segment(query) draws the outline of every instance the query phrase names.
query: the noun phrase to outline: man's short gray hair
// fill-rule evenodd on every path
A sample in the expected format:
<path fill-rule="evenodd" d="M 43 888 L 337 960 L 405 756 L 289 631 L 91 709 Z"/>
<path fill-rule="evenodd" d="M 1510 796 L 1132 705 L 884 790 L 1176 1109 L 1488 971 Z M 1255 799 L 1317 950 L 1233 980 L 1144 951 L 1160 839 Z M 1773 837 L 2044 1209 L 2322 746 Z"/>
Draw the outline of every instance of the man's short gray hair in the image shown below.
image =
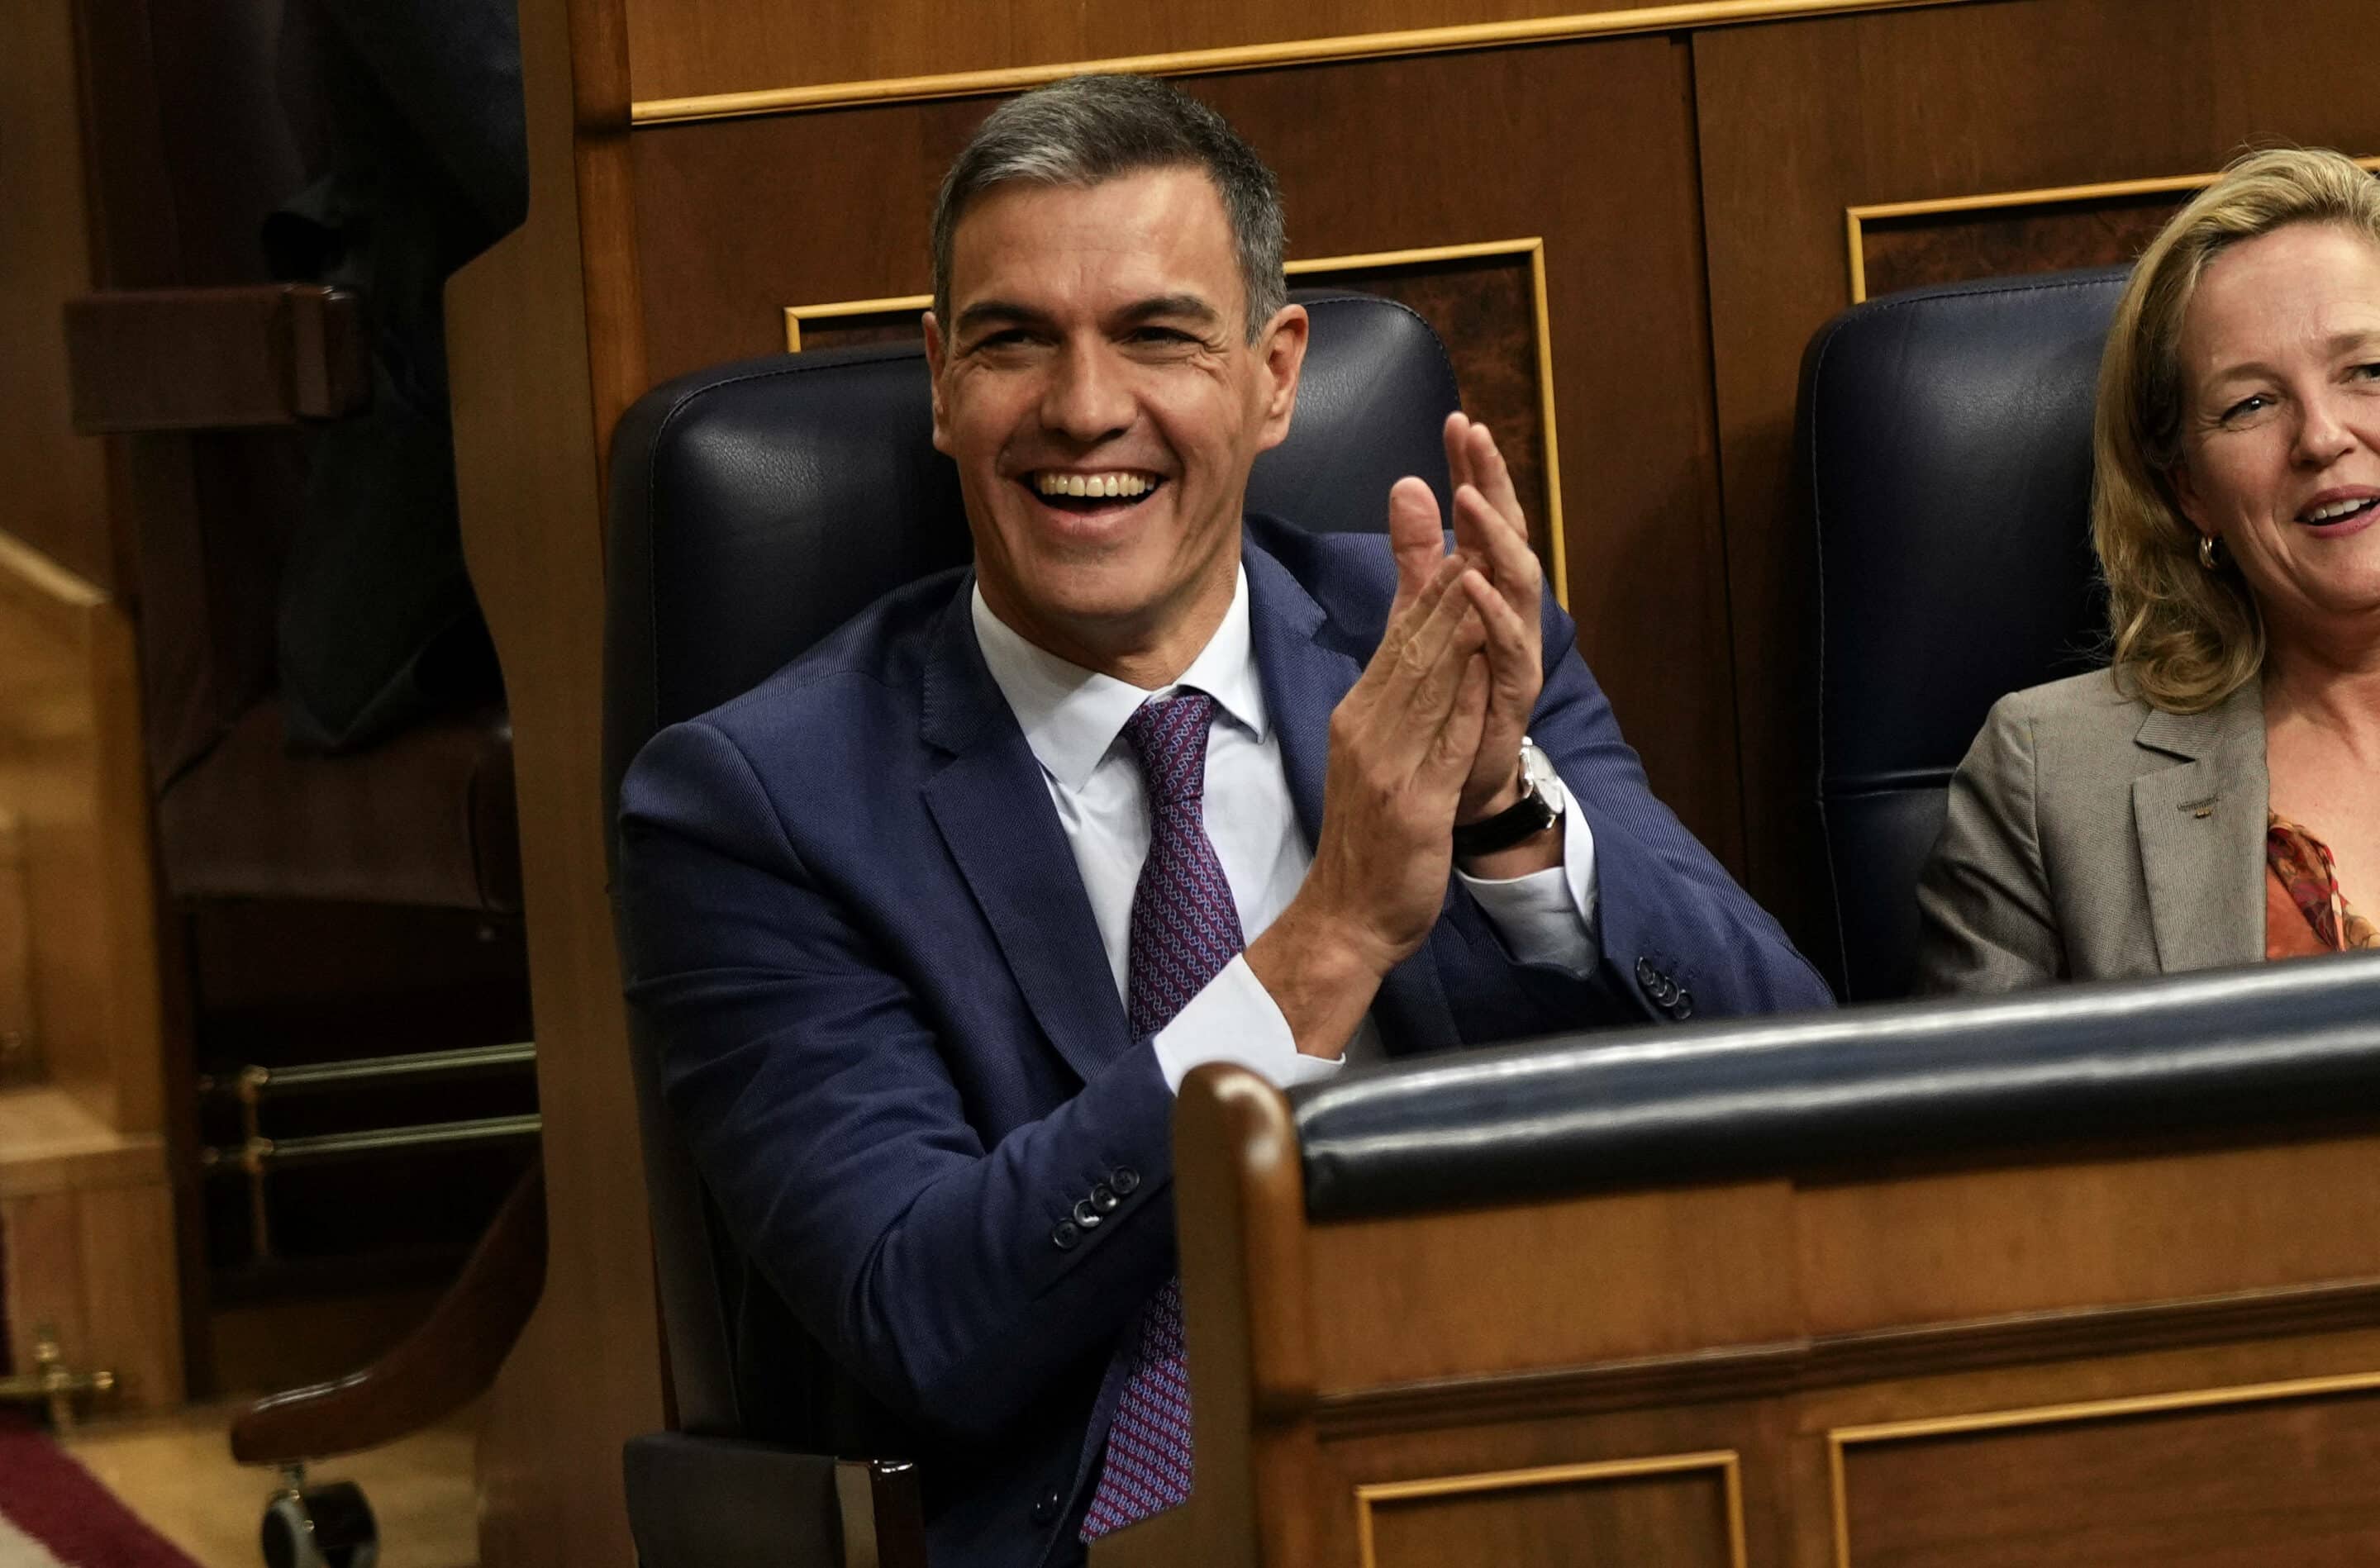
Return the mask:
<path fill-rule="evenodd" d="M 1188 166 L 1202 170 L 1215 185 L 1233 232 L 1247 310 L 1245 333 L 1250 343 L 1287 300 L 1284 274 L 1285 225 L 1278 180 L 1255 151 L 1215 111 L 1160 79 L 1118 75 L 1075 77 L 1028 92 L 994 109 L 956 158 L 942 182 L 931 222 L 931 258 L 935 312 L 948 331 L 954 230 L 974 199 L 1002 185 L 1087 186 L 1146 169 Z"/>

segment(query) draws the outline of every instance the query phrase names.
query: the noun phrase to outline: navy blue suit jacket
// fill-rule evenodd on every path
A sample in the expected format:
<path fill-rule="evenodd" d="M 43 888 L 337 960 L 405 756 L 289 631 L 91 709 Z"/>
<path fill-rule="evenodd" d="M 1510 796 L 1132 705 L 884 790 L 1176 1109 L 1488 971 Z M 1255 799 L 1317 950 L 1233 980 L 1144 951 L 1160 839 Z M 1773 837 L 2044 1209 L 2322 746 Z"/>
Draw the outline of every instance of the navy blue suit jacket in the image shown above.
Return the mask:
<path fill-rule="evenodd" d="M 748 694 L 652 739 L 623 786 L 622 871 L 631 995 L 662 1027 L 666 1094 L 732 1230 L 841 1369 L 900 1417 L 927 1488 L 930 1545 L 938 1562 L 1027 1565 L 1069 1557 L 1064 1534 L 1106 1424 L 1096 1396 L 1110 1353 L 1175 1265 L 1167 1090 L 1148 1039 L 1131 1034 L 1073 858 L 1035 758 L 978 653 L 964 571 L 892 594 Z M 1656 799 L 1575 647 L 1572 623 L 1547 600 L 1547 680 L 1530 733 L 1551 756 L 1595 834 L 1602 965 L 1588 981 L 1520 965 L 1457 882 L 1425 947 L 1386 978 L 1372 1011 L 1387 1049 L 1396 1055 L 1666 1016 L 1639 973 L 1670 977 L 1705 1016 L 1823 1007 L 1830 995 L 1777 927 Z M 1378 643 L 1395 579 L 1385 536 L 1318 535 L 1252 517 L 1245 539 L 1255 652 L 1299 817 L 1311 843 L 1322 809 L 1329 717 Z M 1102 1184 L 1122 1200 L 1094 1229 L 1071 1225 L 1072 1211 Z"/>

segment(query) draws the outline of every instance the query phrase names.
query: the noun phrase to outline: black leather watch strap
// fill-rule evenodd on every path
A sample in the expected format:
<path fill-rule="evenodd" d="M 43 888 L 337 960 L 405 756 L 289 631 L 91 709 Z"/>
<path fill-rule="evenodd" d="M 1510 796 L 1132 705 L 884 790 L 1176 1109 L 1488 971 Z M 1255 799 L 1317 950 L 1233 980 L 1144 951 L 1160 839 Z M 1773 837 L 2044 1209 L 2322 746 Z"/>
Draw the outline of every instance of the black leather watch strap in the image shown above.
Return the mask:
<path fill-rule="evenodd" d="M 1452 848 L 1457 858 L 1469 858 L 1495 852 L 1512 847 L 1545 830 L 1559 819 L 1560 813 L 1543 798 L 1531 781 L 1516 802 L 1499 814 L 1472 824 L 1454 826 L 1452 833 Z"/>

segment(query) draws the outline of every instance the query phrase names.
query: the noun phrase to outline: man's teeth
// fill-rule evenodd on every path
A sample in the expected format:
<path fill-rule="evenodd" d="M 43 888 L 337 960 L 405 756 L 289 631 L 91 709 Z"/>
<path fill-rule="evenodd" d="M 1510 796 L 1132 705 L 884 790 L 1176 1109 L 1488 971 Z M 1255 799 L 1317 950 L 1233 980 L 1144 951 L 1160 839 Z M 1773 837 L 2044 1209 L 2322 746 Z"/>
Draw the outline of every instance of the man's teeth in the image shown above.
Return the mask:
<path fill-rule="evenodd" d="M 1034 478 L 1035 487 L 1041 495 L 1077 498 L 1100 497 L 1138 497 L 1153 488 L 1154 481 L 1141 474 L 1111 473 L 1092 475 L 1047 473 L 1038 473 Z"/>
<path fill-rule="evenodd" d="M 2367 497 L 2337 501 L 2310 511 L 2303 514 L 2306 521 L 2312 524 L 2322 524 L 2359 512 L 2374 504 L 2375 498 Z"/>

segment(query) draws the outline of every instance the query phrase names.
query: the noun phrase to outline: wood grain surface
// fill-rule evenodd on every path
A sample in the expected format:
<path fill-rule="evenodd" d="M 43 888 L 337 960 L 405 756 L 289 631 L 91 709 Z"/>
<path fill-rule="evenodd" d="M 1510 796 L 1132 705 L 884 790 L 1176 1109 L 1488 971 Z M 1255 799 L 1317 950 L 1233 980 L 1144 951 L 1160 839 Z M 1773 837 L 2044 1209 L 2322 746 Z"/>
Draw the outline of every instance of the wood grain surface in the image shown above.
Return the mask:
<path fill-rule="evenodd" d="M 1743 1563 L 1941 1568 L 2361 1562 L 2380 1534 L 2380 1490 L 2367 1481 L 2380 1429 L 2380 1333 L 2371 1313 L 2380 1259 L 2380 1190 L 2350 1170 L 2372 1160 L 2375 1133 L 2243 1122 L 2220 1137 L 2147 1134 L 2123 1149 L 2075 1144 L 2022 1155 L 1973 1150 L 1850 1182 L 1813 1170 L 1756 1186 L 1680 1188 L 1307 1225 L 1299 1190 L 1279 1180 L 1281 1135 L 1232 1112 L 1273 1094 L 1239 1069 L 1207 1068 L 1185 1083 L 1176 1136 L 1193 1397 L 1211 1435 L 1256 1477 L 1278 1470 L 1295 1484 L 1251 1496 L 1198 1490 L 1157 1547 L 1111 1560 L 1138 1568 L 1193 1563 L 1208 1539 L 1262 1540 L 1261 1564 Z"/>
<path fill-rule="evenodd" d="M 31 1077 L 38 1068 L 37 1027 L 32 993 L 30 906 L 26 889 L 21 831 L 13 812 L 0 805 L 0 1087 Z"/>
<path fill-rule="evenodd" d="M 2131 262 L 2187 198 L 2159 195 L 2095 199 L 2087 201 L 1879 219 L 1863 225 L 1864 273 L 1868 297 L 1915 287 Z"/>
<path fill-rule="evenodd" d="M 154 1133 L 164 1126 L 163 1029 L 156 955 L 157 922 L 132 630 L 119 607 L 93 587 L 0 534 L 0 803 L 18 820 L 21 887 L 30 914 L 30 1006 L 41 1024 L 47 1080 L 78 1097 L 102 1123 L 121 1132 Z"/>
<path fill-rule="evenodd" d="M 1851 1568 L 2097 1568 L 2104 1564 L 2157 1563 L 2162 1568 L 2351 1568 L 2380 1557 L 2380 1394 L 2368 1391 L 2198 1405 L 2185 1393 L 2174 1409 L 1994 1428 L 1851 1446 L 1844 1456 L 1845 1537 Z"/>
<path fill-rule="evenodd" d="M 1736 1528 L 1727 1470 L 1718 1465 L 1634 1473 L 1622 1462 L 1573 1476 L 1560 1465 L 1542 1472 L 1519 1471 L 1493 1485 L 1457 1488 L 1463 1477 L 1409 1483 L 1421 1492 L 1369 1503 L 1370 1551 L 1366 1568 L 1439 1568 L 1456 1562 L 1558 1563 L 1583 1568 L 1742 1568 L 1734 1546 Z"/>
<path fill-rule="evenodd" d="M 1645 5 L 1643 0 L 1329 0 L 1288 10 L 1256 0 L 1203 0 L 1189 6 L 1144 0 L 1086 7 L 1026 0 L 953 9 L 901 0 L 866 8 L 790 7 L 759 0 L 636 0 L 626 9 L 635 96 L 639 101 L 1084 62 L 1402 32 L 1536 21 L 1557 28 L 1643 12 L 1635 26 L 1660 29 L 1726 23 L 1747 13 L 1815 12 L 1874 4 L 1941 4 L 1943 0 L 1723 0 L 1718 4 Z"/>
<path fill-rule="evenodd" d="M 117 585 L 116 560 L 108 530 L 102 452 L 71 429 L 66 334 L 60 308 L 64 300 L 92 286 L 79 131 L 73 11 L 65 5 L 35 5 L 11 24 L 8 48 L 0 51 L 0 103 L 7 105 L 7 133 L 0 136 L 0 202 L 39 221 L 13 223 L 8 243 L 0 246 L 0 473 L 6 475 L 6 502 L 0 527 L 103 589 Z"/>
<path fill-rule="evenodd" d="M 487 1568 L 625 1568 L 632 1562 L 619 1454 L 625 1440 L 665 1423 L 651 1251 L 618 966 L 610 924 L 601 789 L 603 443 L 619 408 L 643 386 L 635 320 L 620 303 L 633 297 L 636 258 L 620 235 L 619 135 L 625 131 L 625 62 L 605 6 L 579 0 L 526 0 L 520 15 L 531 184 L 529 221 L 451 282 L 446 297 L 458 491 L 468 564 L 503 661 L 513 721 L 547 1208 L 545 1291 L 487 1401 L 480 1451 L 480 1559 Z"/>
<path fill-rule="evenodd" d="M 6 1245 L 9 1362 L 20 1372 L 32 1368 L 34 1345 L 44 1332 L 54 1336 L 69 1370 L 115 1372 L 116 1390 L 88 1410 L 130 1412 L 172 1409 L 185 1393 L 172 1192 L 163 1170 L 162 1150 L 154 1138 L 131 1141 L 75 1163 L 64 1184 L 10 1193 L 0 1180 L 0 1245 Z"/>

